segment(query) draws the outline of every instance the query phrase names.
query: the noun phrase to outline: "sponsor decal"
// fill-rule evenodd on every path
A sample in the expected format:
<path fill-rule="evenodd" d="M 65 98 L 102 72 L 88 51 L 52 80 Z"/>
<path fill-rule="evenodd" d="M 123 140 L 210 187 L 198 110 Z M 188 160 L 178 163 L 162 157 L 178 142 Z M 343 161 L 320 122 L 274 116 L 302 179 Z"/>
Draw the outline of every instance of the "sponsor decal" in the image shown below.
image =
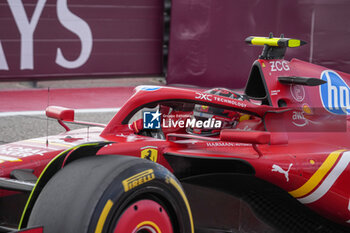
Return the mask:
<path fill-rule="evenodd" d="M 238 107 L 246 108 L 247 105 L 245 103 L 238 101 L 237 101 L 234 99 L 229 98 L 225 98 L 218 96 L 213 95 L 204 93 L 196 92 L 195 100 L 196 99 L 208 101 L 212 101 L 210 102 L 214 101 L 212 100 L 223 103 L 227 103 Z"/>
<path fill-rule="evenodd" d="M 212 101 L 212 97 L 214 97 L 210 94 L 203 93 L 197 92 L 196 93 L 195 99 L 203 100 Z"/>
<path fill-rule="evenodd" d="M 291 85 L 290 87 L 290 91 L 293 98 L 298 102 L 302 102 L 305 98 L 305 90 L 303 86 L 299 85 Z"/>
<path fill-rule="evenodd" d="M 278 95 L 280 92 L 280 90 L 272 90 L 271 92 L 271 96 L 276 95 Z"/>
<path fill-rule="evenodd" d="M 153 146 L 145 146 L 147 147 L 142 147 L 141 150 L 141 158 L 147 159 L 154 162 L 157 162 L 158 154 L 158 148 Z"/>
<path fill-rule="evenodd" d="M 302 106 L 302 109 L 304 113 L 308 115 L 312 115 L 313 113 L 313 112 L 310 106 L 306 103 L 305 102 Z"/>
<path fill-rule="evenodd" d="M 242 143 L 238 143 L 224 142 L 208 142 L 206 143 L 207 147 L 227 147 L 242 146 L 251 146 L 251 144 Z"/>
<path fill-rule="evenodd" d="M 157 86 L 153 87 L 149 87 L 145 86 L 146 87 L 142 87 L 138 90 L 147 91 L 155 91 L 160 89 L 162 87 Z"/>
<path fill-rule="evenodd" d="M 122 181 L 123 187 L 124 187 L 124 191 L 127 192 L 132 189 L 140 185 L 148 182 L 154 179 L 155 179 L 155 175 L 153 169 L 148 169 L 148 170 L 141 172 L 126 179 Z"/>
<path fill-rule="evenodd" d="M 161 112 L 160 114 L 158 109 L 156 112 L 151 112 L 147 111 L 143 112 L 143 128 L 146 129 L 160 129 L 161 127 Z"/>
<path fill-rule="evenodd" d="M 247 105 L 245 103 L 234 100 L 235 99 L 224 98 L 217 96 L 215 96 L 213 97 L 215 101 L 221 102 L 224 103 L 228 103 L 235 106 L 245 108 Z"/>
<path fill-rule="evenodd" d="M 208 147 L 230 147 L 235 146 L 235 143 L 225 142 L 208 142 L 206 143 Z"/>
<path fill-rule="evenodd" d="M 270 171 L 274 172 L 277 172 L 283 174 L 285 177 L 287 182 L 289 182 L 289 172 L 292 166 L 293 166 L 292 162 L 289 166 L 288 170 L 286 170 L 282 169 L 279 165 L 273 164 L 272 166 L 272 170 Z"/>
<path fill-rule="evenodd" d="M 304 113 L 302 112 L 297 111 L 293 111 L 292 119 L 292 123 L 296 126 L 299 127 L 303 127 L 307 125 L 308 125 L 308 120 L 304 117 Z"/>
<path fill-rule="evenodd" d="M 37 149 L 19 146 L 9 146 L 5 145 L 0 147 L 0 155 L 3 156 L 7 156 L 18 157 L 18 158 L 30 156 L 35 155 L 41 155 L 41 156 L 45 155 L 43 154 L 48 152 L 48 150 Z"/>
<path fill-rule="evenodd" d="M 350 115 L 350 89 L 346 82 L 342 78 L 339 74 L 334 71 L 330 70 L 326 70 L 321 73 L 321 79 L 328 82 L 326 84 L 320 85 L 320 95 L 322 103 L 325 109 L 331 113 L 335 114 L 344 115 Z"/>
<path fill-rule="evenodd" d="M 271 71 L 271 72 L 280 71 L 289 71 L 290 69 L 290 68 L 287 61 L 283 60 L 284 61 L 272 61 L 268 63 L 270 63 Z"/>

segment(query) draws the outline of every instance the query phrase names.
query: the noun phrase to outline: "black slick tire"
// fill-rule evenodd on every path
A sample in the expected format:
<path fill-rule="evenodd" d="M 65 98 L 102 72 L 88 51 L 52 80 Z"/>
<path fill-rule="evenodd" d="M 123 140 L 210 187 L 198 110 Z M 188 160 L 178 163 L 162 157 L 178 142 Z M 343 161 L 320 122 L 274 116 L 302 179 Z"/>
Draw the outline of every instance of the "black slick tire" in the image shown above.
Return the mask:
<path fill-rule="evenodd" d="M 107 155 L 109 156 L 92 156 L 74 161 L 62 169 L 49 181 L 40 194 L 30 215 L 28 226 L 44 226 L 44 233 L 114 233 L 123 217 L 127 216 L 124 212 L 132 210 L 131 206 L 135 203 L 154 203 L 153 206 L 159 206 L 160 211 L 165 211 L 170 220 L 173 232 L 189 233 L 193 231 L 192 217 L 187 199 L 179 182 L 167 169 L 160 165 L 144 159 L 126 156 Z M 152 223 L 152 221 L 144 221 L 138 225 L 141 230 L 136 232 L 148 232 L 141 229 L 148 227 L 144 223 Z M 153 227 L 157 230 L 157 221 Z M 134 206 L 135 212 L 138 208 Z"/>

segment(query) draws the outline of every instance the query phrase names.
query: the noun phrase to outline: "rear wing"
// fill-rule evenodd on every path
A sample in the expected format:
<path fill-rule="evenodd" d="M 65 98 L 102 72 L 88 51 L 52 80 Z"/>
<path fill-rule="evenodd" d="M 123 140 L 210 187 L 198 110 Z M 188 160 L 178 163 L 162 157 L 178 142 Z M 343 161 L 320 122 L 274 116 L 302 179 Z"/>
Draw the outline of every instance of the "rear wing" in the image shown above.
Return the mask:
<path fill-rule="evenodd" d="M 249 44 L 254 45 L 264 46 L 263 52 L 262 53 L 259 57 L 259 59 L 283 59 L 286 51 L 286 48 L 292 48 L 299 47 L 306 44 L 306 42 L 298 39 L 284 38 L 284 37 L 283 33 L 280 38 L 275 38 L 271 32 L 269 36 L 270 37 L 262 37 L 250 36 L 245 39 L 245 42 Z"/>
<path fill-rule="evenodd" d="M 287 48 L 295 48 L 306 44 L 306 42 L 298 39 L 286 38 L 282 35 L 278 38 L 274 37 L 271 32 L 269 37 L 260 37 L 250 36 L 245 39 L 246 43 L 257 46 L 264 46 L 262 53 L 254 63 L 251 70 L 248 81 L 245 88 L 245 93 L 249 98 L 261 101 L 262 104 L 272 106 L 276 108 L 287 107 L 300 107 L 305 106 L 322 107 L 319 96 L 319 89 L 327 89 L 327 86 L 332 85 L 329 80 L 322 77 L 322 73 L 328 69 L 317 65 L 295 59 L 288 61 L 283 59 Z M 341 76 L 347 79 L 347 75 Z M 347 85 L 342 84 L 343 88 Z"/>

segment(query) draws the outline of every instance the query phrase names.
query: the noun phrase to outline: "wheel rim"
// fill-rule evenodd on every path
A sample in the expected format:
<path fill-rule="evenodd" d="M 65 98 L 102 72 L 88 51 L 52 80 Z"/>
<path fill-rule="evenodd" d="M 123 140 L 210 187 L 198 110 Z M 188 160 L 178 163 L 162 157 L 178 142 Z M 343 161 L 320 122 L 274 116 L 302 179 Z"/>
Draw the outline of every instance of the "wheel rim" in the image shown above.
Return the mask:
<path fill-rule="evenodd" d="M 118 220 L 114 229 L 113 233 L 173 233 L 173 229 L 170 217 L 166 210 L 162 205 L 155 201 L 146 199 L 148 200 L 140 200 L 128 206 L 121 215 Z"/>

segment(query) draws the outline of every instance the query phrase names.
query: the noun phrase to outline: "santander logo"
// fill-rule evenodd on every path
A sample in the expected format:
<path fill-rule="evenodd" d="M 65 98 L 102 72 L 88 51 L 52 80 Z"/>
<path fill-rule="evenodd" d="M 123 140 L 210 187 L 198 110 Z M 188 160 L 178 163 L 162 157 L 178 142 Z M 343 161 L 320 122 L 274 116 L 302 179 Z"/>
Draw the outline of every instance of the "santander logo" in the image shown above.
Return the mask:
<path fill-rule="evenodd" d="M 334 71 L 330 70 L 326 70 L 322 72 L 321 77 L 322 80 L 327 81 L 327 83 L 320 86 L 320 95 L 322 103 L 326 110 L 334 114 L 344 115 L 345 114 L 350 115 L 350 89 L 346 82 L 342 79 L 340 75 Z"/>

